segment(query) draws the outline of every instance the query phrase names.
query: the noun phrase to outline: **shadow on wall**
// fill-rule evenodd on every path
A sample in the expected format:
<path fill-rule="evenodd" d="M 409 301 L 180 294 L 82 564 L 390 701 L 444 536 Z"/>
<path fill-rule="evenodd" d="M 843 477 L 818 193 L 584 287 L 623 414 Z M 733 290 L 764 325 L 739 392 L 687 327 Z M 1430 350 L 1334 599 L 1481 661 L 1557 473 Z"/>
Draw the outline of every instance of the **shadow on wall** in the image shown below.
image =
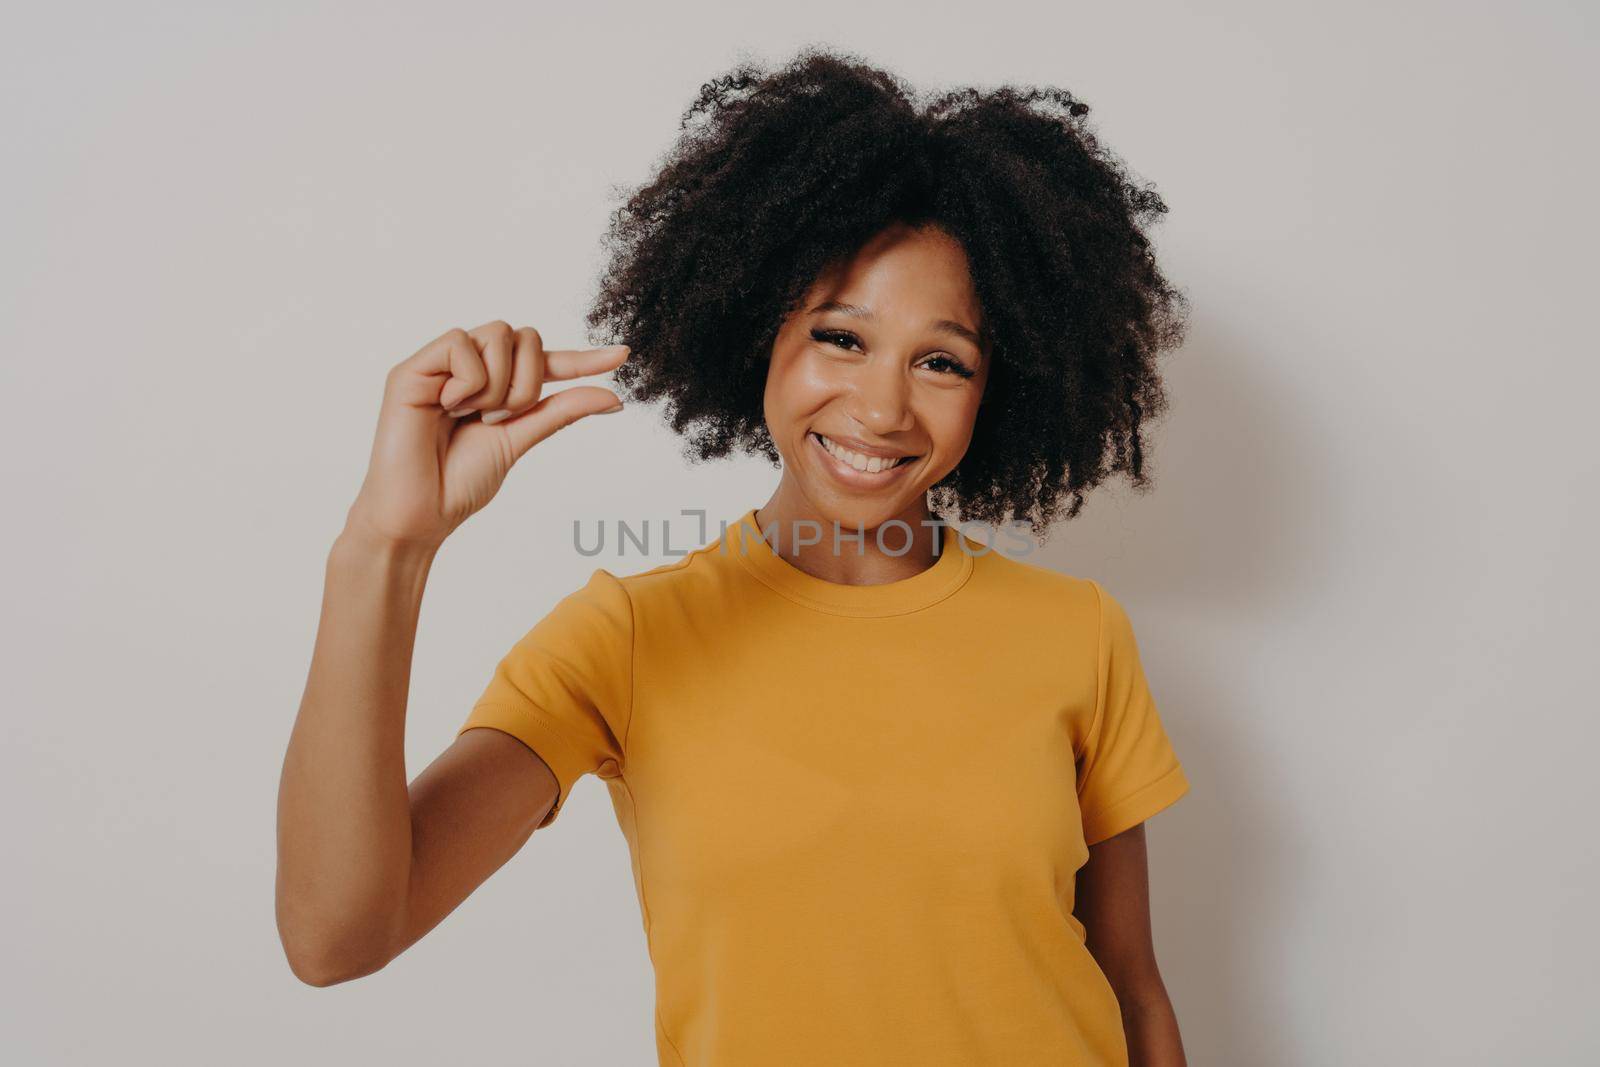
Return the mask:
<path fill-rule="evenodd" d="M 1293 928 L 1294 887 L 1304 883 L 1297 830 L 1276 778 L 1282 772 L 1257 724 L 1288 709 L 1251 707 L 1262 673 L 1271 669 L 1271 653 L 1229 637 L 1270 627 L 1263 619 L 1299 617 L 1318 592 L 1310 586 L 1331 570 L 1316 563 L 1317 530 L 1338 502 L 1318 493 L 1319 442 L 1293 421 L 1300 401 L 1259 373 L 1272 360 L 1244 359 L 1221 325 L 1195 314 L 1186 346 L 1165 358 L 1171 410 L 1149 432 L 1145 453 L 1155 488 L 1141 496 L 1119 478 L 1090 494 L 1078 519 L 1055 528 L 1051 540 L 1029 558 L 1045 568 L 1097 579 L 1125 604 L 1134 622 L 1143 663 L 1164 723 L 1192 784 L 1190 794 L 1149 822 L 1153 925 L 1162 969 L 1192 1062 L 1269 1066 L 1316 1060 L 1315 1052 L 1288 1047 L 1288 1028 L 1272 1021 L 1292 1017 L 1291 983 L 1283 980 L 1283 934 Z"/>

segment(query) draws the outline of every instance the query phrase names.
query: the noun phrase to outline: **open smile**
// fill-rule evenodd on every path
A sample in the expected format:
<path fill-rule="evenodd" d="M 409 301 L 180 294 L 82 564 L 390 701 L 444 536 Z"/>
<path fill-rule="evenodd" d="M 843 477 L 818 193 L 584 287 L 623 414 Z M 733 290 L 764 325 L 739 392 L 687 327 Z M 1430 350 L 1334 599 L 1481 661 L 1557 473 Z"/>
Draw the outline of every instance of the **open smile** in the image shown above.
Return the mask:
<path fill-rule="evenodd" d="M 911 455 L 892 457 L 871 456 L 847 449 L 812 431 L 806 435 L 819 453 L 822 464 L 837 480 L 851 487 L 864 488 L 877 488 L 897 480 L 918 456 Z"/>

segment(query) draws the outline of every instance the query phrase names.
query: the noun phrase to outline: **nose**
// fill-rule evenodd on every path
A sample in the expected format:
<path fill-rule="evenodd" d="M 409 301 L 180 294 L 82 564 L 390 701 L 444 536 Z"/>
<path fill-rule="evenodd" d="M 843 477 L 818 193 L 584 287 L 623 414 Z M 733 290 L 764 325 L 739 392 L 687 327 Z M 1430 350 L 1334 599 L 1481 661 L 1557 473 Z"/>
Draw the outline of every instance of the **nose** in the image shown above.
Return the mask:
<path fill-rule="evenodd" d="M 890 359 L 873 360 L 856 378 L 848 414 L 870 435 L 882 436 L 912 428 L 914 418 L 909 402 L 909 383 L 900 362 Z"/>

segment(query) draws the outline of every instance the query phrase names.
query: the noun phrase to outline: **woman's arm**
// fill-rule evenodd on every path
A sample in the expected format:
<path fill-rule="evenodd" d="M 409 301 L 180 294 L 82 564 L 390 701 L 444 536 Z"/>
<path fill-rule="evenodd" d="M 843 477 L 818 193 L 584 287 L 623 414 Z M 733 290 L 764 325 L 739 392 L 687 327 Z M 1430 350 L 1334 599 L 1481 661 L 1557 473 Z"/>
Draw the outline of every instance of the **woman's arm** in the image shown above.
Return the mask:
<path fill-rule="evenodd" d="M 1085 925 L 1087 946 L 1107 977 L 1119 1000 L 1128 1044 L 1130 1067 L 1187 1067 L 1177 1020 L 1160 974 L 1154 952 L 1149 909 L 1147 848 L 1143 822 L 1090 847 L 1090 858 L 1078 876 L 1075 913 Z"/>
<path fill-rule="evenodd" d="M 429 930 L 520 848 L 556 800 L 555 774 L 519 740 L 492 730 L 467 730 L 408 787 L 404 754 L 404 729 L 412 654 L 426 580 L 436 553 L 448 534 L 495 496 L 511 465 L 537 442 L 584 416 L 621 406 L 609 389 L 580 385 L 540 399 L 543 382 L 612 370 L 626 357 L 623 349 L 545 352 L 537 332 L 494 322 L 470 332 L 453 329 L 390 370 L 366 479 L 327 558 L 321 615 L 308 678 L 286 754 L 279 786 L 276 909 L 280 937 L 292 971 L 309 984 L 326 985 L 375 972 Z"/>
<path fill-rule="evenodd" d="M 404 757 L 404 724 L 411 659 L 423 587 L 433 555 L 382 542 L 355 529 L 346 529 L 329 552 L 321 621 L 303 702 L 291 736 L 279 789 L 277 921 L 290 968 L 305 982 L 322 987 L 377 971 L 439 922 L 523 845 L 556 798 L 554 774 L 518 740 L 495 731 L 470 730 L 442 753 L 407 789 Z"/>

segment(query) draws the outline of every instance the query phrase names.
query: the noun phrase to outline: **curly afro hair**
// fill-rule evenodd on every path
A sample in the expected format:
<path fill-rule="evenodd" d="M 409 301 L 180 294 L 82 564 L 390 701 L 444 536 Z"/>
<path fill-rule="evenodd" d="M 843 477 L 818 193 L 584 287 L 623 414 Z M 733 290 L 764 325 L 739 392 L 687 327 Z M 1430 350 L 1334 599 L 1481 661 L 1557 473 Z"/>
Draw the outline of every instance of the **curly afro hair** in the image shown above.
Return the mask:
<path fill-rule="evenodd" d="M 615 209 L 604 241 L 608 262 L 587 320 L 593 344 L 628 343 L 633 356 L 614 373 L 619 392 L 637 401 L 664 400 L 672 428 L 687 439 L 686 457 L 705 460 L 740 450 L 781 462 L 762 415 L 765 371 L 779 327 L 824 269 L 847 258 L 893 222 L 940 226 L 964 246 L 994 355 L 968 453 L 930 492 L 930 506 L 948 521 L 1001 524 L 1025 519 L 1037 536 L 1055 520 L 1069 494 L 1068 520 L 1078 515 L 1086 491 L 1118 471 L 1147 490 L 1141 424 L 1167 407 L 1155 356 L 1183 340 L 1187 301 L 1159 272 L 1144 229 L 1168 209 L 1154 189 L 1134 181 L 1088 129 L 1088 107 L 1060 88 L 956 89 L 922 102 L 900 78 L 850 55 L 814 45 L 774 71 L 747 60 L 702 87 L 654 177 Z"/>

